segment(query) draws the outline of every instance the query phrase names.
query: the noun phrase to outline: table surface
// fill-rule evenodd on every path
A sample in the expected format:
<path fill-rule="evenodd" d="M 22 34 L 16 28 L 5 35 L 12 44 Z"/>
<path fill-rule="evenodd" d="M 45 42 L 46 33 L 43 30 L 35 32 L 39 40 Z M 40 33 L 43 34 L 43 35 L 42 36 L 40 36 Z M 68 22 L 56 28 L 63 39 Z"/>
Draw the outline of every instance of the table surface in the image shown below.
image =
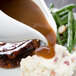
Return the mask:
<path fill-rule="evenodd" d="M 50 6 L 50 4 L 53 3 L 55 7 L 56 8 L 60 8 L 66 5 L 71 4 L 76 4 L 76 0 L 45 0 L 46 3 L 49 8 Z M 76 13 L 76 8 L 75 11 Z"/>

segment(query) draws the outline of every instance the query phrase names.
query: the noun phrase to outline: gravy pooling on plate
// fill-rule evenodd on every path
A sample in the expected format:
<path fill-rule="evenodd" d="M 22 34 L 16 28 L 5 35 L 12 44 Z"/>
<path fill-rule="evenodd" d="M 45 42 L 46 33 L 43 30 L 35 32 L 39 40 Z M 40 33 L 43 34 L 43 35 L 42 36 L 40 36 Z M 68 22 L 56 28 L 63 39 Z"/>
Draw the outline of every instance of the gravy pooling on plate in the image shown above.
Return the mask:
<path fill-rule="evenodd" d="M 33 28 L 37 30 L 45 36 L 48 42 L 48 45 L 46 46 L 42 46 L 35 51 L 35 55 L 36 54 L 39 56 L 41 56 L 48 59 L 54 57 L 55 53 L 54 48 L 54 46 L 56 42 L 56 37 L 55 33 L 49 24 L 45 17 L 43 13 L 37 4 L 34 3 L 33 0 L 0 0 L 0 9 L 7 14 L 17 20 L 23 23 L 28 25 Z"/>

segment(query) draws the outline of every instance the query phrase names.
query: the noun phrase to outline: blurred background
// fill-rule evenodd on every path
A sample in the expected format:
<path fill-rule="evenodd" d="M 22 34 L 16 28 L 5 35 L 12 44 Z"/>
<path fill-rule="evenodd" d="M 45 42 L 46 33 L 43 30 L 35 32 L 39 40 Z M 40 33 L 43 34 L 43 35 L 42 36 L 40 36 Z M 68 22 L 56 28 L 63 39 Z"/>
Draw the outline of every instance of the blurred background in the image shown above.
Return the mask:
<path fill-rule="evenodd" d="M 50 6 L 50 4 L 53 3 L 55 7 L 56 8 L 60 8 L 66 5 L 71 4 L 76 4 L 76 0 L 45 0 L 46 3 L 49 8 Z M 76 8 L 75 11 L 76 13 Z"/>

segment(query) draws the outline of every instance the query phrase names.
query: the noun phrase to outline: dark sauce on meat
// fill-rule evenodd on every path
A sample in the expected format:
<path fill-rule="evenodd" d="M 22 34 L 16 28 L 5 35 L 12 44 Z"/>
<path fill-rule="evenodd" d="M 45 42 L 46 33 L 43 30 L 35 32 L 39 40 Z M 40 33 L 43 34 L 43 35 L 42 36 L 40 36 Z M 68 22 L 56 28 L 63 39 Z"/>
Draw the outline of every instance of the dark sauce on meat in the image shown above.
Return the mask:
<path fill-rule="evenodd" d="M 21 66 L 20 65 L 20 63 L 21 59 L 27 57 L 29 55 L 33 55 L 34 52 L 36 48 L 38 48 L 40 45 L 40 41 L 36 40 L 29 40 L 31 41 L 17 43 L 4 43 L 0 42 L 0 67 L 5 68 L 13 68 Z"/>
<path fill-rule="evenodd" d="M 7 14 L 17 20 L 25 24 L 26 24 L 31 27 L 37 30 L 43 34 L 46 38 L 48 42 L 48 45 L 46 46 L 42 46 L 38 48 L 35 52 L 36 55 L 41 56 L 48 59 L 54 57 L 55 53 L 54 48 L 54 46 L 56 42 L 56 37 L 55 33 L 46 19 L 43 13 L 39 7 L 37 7 L 39 6 L 32 1 L 34 0 L 0 0 L 0 9 Z"/>

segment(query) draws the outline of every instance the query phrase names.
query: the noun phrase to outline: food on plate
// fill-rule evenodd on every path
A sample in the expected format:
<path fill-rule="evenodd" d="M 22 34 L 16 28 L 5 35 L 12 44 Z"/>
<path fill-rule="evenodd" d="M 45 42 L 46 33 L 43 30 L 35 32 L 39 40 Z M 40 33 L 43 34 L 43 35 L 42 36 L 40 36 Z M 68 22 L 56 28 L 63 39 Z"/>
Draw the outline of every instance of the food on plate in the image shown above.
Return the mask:
<path fill-rule="evenodd" d="M 63 47 L 64 46 L 58 45 L 56 43 L 56 35 L 54 31 L 50 26 L 50 25 L 46 19 L 43 13 L 39 7 L 37 7 L 39 6 L 32 1 L 34 0 L 7 0 L 5 3 L 4 0 L 1 0 L 0 7 L 1 10 L 8 15 L 17 20 L 35 29 L 45 36 L 46 40 L 47 38 L 48 45 L 40 46 L 40 44 L 38 40 L 33 40 L 25 42 L 15 43 L 17 44 L 3 43 L 0 45 L 0 49 L 1 47 L 2 51 L 0 51 L 0 67 L 7 68 L 11 68 L 19 66 L 21 60 L 21 64 L 22 76 L 72 76 L 73 72 L 74 73 L 76 66 L 76 54 L 72 54 L 68 53 L 71 52 L 73 45 L 73 37 L 75 33 L 75 28 L 73 33 L 73 19 L 73 14 L 72 10 L 76 5 L 72 5 L 74 4 L 65 7 L 53 13 L 52 11 L 52 13 L 57 24 L 57 28 L 59 28 L 59 31 L 57 31 L 57 42 L 60 44 L 65 44 L 66 41 L 68 46 L 69 52 L 68 52 L 67 48 Z M 64 29 L 60 29 L 63 28 L 60 26 L 64 25 Z M 74 41 L 76 41 L 75 39 L 76 37 L 74 37 Z M 67 39 L 67 35 L 68 33 L 68 37 Z M 10 45 L 7 47 L 5 46 Z M 69 24 L 68 25 L 68 26 L 65 25 Z M 30 55 L 32 56 L 27 56 Z M 70 34 L 69 32 L 70 30 Z M 25 59 L 22 59 L 23 58 Z"/>
<path fill-rule="evenodd" d="M 65 44 L 68 44 L 66 46 L 69 52 L 72 52 L 73 47 L 76 45 L 76 21 L 73 15 L 73 11 L 72 12 L 73 8 L 76 8 L 76 4 L 70 4 L 70 5 L 68 5 L 56 11 L 56 12 L 53 12 L 53 7 L 55 6 L 53 4 L 51 4 L 50 9 L 51 9 L 51 12 L 54 18 L 56 23 L 57 24 L 58 32 L 57 32 L 57 42 L 58 44 L 65 45 Z M 63 26 L 63 25 L 65 25 Z M 64 27 L 64 26 L 66 26 Z"/>
<path fill-rule="evenodd" d="M 0 67 L 5 68 L 14 68 L 19 66 L 20 64 L 21 59 L 27 57 L 29 55 L 33 55 L 34 54 L 34 50 L 40 46 L 40 41 L 38 40 L 30 40 L 26 42 L 12 43 L 6 43 L 0 42 Z"/>
<path fill-rule="evenodd" d="M 63 34 L 66 30 L 66 26 L 63 25 L 58 28 L 58 32 L 59 34 Z"/>
<path fill-rule="evenodd" d="M 51 58 L 53 59 L 48 59 L 41 57 L 40 57 L 36 55 L 31 56 L 33 57 L 29 56 L 28 57 L 21 60 L 21 75 L 24 76 L 72 76 L 74 72 L 76 69 L 76 53 L 72 54 L 69 53 L 66 47 L 56 44 L 55 47 L 55 57 Z"/>

